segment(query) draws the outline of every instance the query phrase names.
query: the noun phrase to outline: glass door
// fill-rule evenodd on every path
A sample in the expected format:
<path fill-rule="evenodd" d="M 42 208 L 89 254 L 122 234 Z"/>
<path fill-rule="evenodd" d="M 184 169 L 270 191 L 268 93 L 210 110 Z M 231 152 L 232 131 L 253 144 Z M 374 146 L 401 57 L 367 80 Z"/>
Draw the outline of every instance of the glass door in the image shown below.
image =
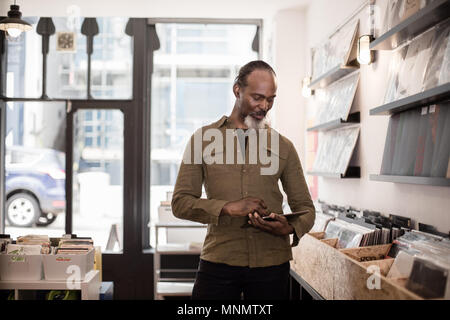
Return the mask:
<path fill-rule="evenodd" d="M 112 109 L 93 109 L 78 109 L 73 113 L 72 122 L 73 126 L 72 165 L 72 232 L 80 236 L 91 236 L 94 240 L 96 245 L 101 246 L 102 252 L 121 252 L 123 248 L 123 204 L 124 160 L 124 118 L 122 110 Z"/>

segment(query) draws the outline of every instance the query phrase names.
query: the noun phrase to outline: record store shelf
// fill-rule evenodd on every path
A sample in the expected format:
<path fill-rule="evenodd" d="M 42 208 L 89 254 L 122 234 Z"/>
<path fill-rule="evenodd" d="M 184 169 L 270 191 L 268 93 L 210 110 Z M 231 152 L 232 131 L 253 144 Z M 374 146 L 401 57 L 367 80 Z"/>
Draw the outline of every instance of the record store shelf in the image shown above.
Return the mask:
<path fill-rule="evenodd" d="M 349 166 L 345 174 L 337 173 L 330 173 L 320 172 L 308 171 L 307 174 L 309 175 L 326 177 L 331 178 L 343 179 L 352 178 L 360 178 L 360 167 L 353 166 Z"/>
<path fill-rule="evenodd" d="M 446 178 L 438 177 L 433 177 L 411 176 L 387 175 L 378 175 L 370 174 L 370 180 L 374 181 L 391 182 L 395 183 L 414 184 L 424 185 L 437 186 L 450 186 L 450 179 Z"/>
<path fill-rule="evenodd" d="M 314 90 L 315 89 L 322 88 L 326 87 L 332 83 L 345 76 L 358 69 L 360 68 L 356 66 L 340 65 L 338 65 L 329 71 L 315 79 L 312 80 L 309 86 L 309 88 Z"/>
<path fill-rule="evenodd" d="M 321 124 L 311 127 L 307 129 L 308 132 L 319 131 L 325 131 L 348 126 L 360 123 L 360 112 L 356 112 L 351 114 L 350 114 L 347 119 L 347 120 L 340 119 L 334 120 Z"/>
<path fill-rule="evenodd" d="M 370 50 L 393 50 L 401 44 L 406 41 L 413 38 L 433 26 L 444 20 L 450 16 L 450 1 L 446 0 L 436 0 L 431 3 L 393 28 L 373 41 L 370 45 Z"/>
<path fill-rule="evenodd" d="M 450 98 L 450 83 L 447 83 L 411 96 L 371 109 L 370 111 L 370 115 L 388 115 L 418 107 L 433 104 L 444 101 Z"/>

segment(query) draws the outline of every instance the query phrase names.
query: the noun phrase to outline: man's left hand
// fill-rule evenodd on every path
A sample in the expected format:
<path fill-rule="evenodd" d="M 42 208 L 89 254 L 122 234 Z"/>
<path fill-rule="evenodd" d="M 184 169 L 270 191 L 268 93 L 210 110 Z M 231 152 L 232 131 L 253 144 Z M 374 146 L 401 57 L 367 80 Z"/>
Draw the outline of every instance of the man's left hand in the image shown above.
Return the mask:
<path fill-rule="evenodd" d="M 276 221 L 265 221 L 256 212 L 249 214 L 249 223 L 258 228 L 264 231 L 280 236 L 284 236 L 290 234 L 294 232 L 293 226 L 289 224 L 286 218 L 280 214 L 272 213 L 268 216 Z"/>

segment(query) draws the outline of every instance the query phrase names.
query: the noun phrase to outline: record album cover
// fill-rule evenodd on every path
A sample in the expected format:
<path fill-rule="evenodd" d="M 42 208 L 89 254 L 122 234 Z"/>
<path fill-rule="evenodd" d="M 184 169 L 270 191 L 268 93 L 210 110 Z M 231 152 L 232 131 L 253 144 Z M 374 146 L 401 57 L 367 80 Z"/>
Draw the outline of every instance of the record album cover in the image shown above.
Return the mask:
<path fill-rule="evenodd" d="M 435 34 L 435 30 L 430 30 L 417 38 L 408 45 L 407 53 L 399 72 L 399 82 L 396 100 L 418 93 L 423 89 L 423 82 L 427 64 L 432 60 L 430 55 L 431 53 L 432 44 Z"/>
<path fill-rule="evenodd" d="M 356 92 L 359 80 L 359 70 L 354 72 L 330 85 L 329 87 L 322 89 L 324 93 L 322 97 L 318 97 L 318 112 L 316 118 L 317 123 L 316 125 L 339 119 L 347 120 Z"/>
<path fill-rule="evenodd" d="M 430 55 L 430 61 L 427 66 L 424 78 L 423 89 L 426 90 L 433 88 L 441 84 L 447 83 L 449 79 L 448 71 L 449 67 L 449 56 L 450 52 L 448 48 L 450 39 L 450 20 L 448 19 L 442 24 L 441 24 L 435 28 L 435 36 L 433 40 Z"/>

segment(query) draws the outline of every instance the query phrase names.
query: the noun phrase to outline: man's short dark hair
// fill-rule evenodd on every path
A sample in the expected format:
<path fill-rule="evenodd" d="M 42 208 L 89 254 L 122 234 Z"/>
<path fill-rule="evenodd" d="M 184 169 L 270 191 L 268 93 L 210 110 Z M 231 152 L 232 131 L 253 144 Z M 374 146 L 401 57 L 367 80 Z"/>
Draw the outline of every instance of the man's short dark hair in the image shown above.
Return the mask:
<path fill-rule="evenodd" d="M 234 84 L 236 84 L 241 88 L 246 87 L 247 85 L 247 79 L 249 74 L 255 70 L 265 70 L 273 73 L 274 76 L 276 76 L 275 72 L 271 66 L 267 63 L 261 60 L 256 60 L 248 63 L 241 67 L 237 76 L 235 79 Z"/>

